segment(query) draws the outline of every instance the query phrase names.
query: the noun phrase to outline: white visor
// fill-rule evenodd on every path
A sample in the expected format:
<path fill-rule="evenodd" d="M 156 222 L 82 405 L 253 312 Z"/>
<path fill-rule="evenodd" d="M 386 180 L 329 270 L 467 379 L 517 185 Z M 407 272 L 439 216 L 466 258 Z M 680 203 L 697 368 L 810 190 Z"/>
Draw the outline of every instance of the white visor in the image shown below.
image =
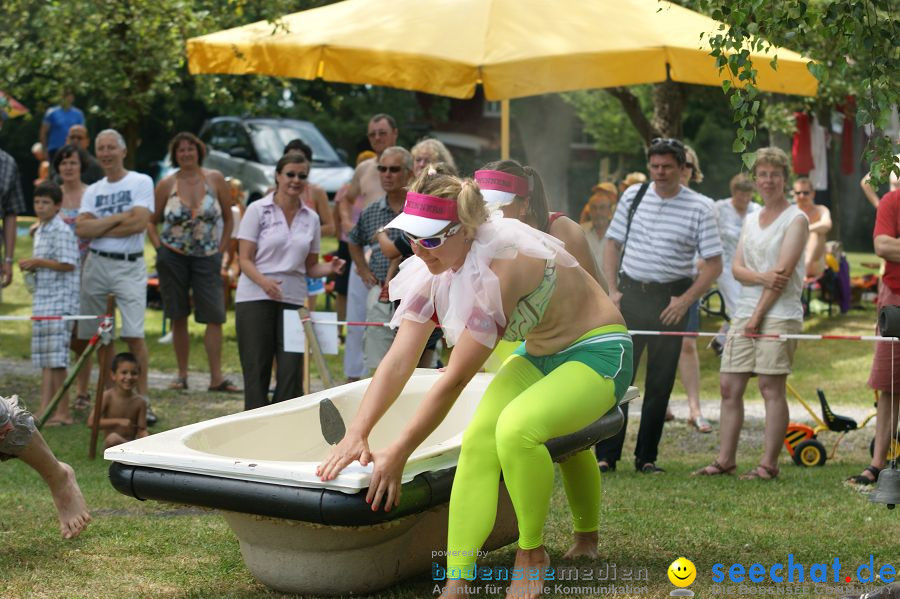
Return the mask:
<path fill-rule="evenodd" d="M 487 189 L 482 189 L 481 193 L 486 205 L 489 210 L 496 210 L 512 203 L 516 199 L 516 194 L 514 193 L 504 191 Z"/>
<path fill-rule="evenodd" d="M 402 213 L 384 227 L 398 229 L 402 230 L 416 237 L 428 237 L 436 235 L 447 227 L 453 221 L 447 220 L 436 220 L 406 213 Z"/>

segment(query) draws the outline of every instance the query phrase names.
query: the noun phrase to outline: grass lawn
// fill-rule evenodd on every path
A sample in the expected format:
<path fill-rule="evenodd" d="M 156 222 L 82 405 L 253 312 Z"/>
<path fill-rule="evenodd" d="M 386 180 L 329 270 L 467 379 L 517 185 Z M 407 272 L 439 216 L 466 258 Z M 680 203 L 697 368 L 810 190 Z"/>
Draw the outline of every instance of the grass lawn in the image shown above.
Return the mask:
<path fill-rule="evenodd" d="M 691 589 L 700 596 L 713 594 L 712 570 L 715 564 L 764 564 L 786 563 L 792 553 L 794 563 L 804 564 L 808 597 L 839 596 L 808 581 L 812 563 L 832 565 L 839 558 L 842 578 L 873 557 L 877 568 L 886 563 L 899 568 L 897 513 L 868 502 L 866 496 L 841 482 L 867 464 L 871 429 L 847 435 L 835 459 L 822 468 L 800 469 L 783 454 L 781 478 L 773 482 L 739 481 L 734 477 L 691 479 L 688 472 L 709 462 L 715 454 L 718 436 L 693 434 L 682 421 L 667 424 L 660 451 L 669 473 L 654 477 L 635 474 L 623 459 L 619 471 L 604 476 L 600 537 L 602 561 L 616 566 L 615 586 L 646 587 L 646 593 L 623 593 L 627 596 L 667 597 L 674 588 L 664 573 L 672 561 L 682 555 L 693 561 L 699 574 Z M 46 439 L 58 456 L 74 466 L 95 521 L 77 541 L 60 539 L 51 500 L 37 474 L 15 459 L 0 466 L 0 597 L 280 597 L 255 581 L 243 563 L 237 540 L 217 513 L 187 506 L 137 501 L 117 493 L 108 483 L 106 462 L 87 460 L 88 429 L 80 425 L 45 430 Z M 812 400 L 816 386 L 825 389 L 832 404 L 863 407 L 871 404 L 872 394 L 865 386 L 872 353 L 871 345 L 851 342 L 804 342 L 798 350 L 792 383 Z M 157 391 L 153 397 L 162 430 L 238 411 L 243 403 L 235 396 Z M 570 526 L 563 490 L 558 481 L 546 530 L 546 543 L 556 567 L 569 542 Z M 810 318 L 807 332 L 870 333 L 876 315 L 872 307 L 842 316 Z M 4 322 L 0 324 L 0 358 L 29 358 L 29 325 Z M 741 436 L 740 472 L 752 467 L 761 452 L 762 420 L 749 419 Z M 161 325 L 160 312 L 150 311 L 147 326 L 152 367 L 161 371 L 175 368 L 171 348 L 154 342 Z M 376 595 L 381 598 L 412 599 L 433 596 L 434 583 L 427 574 Z M 0 394 L 36 398 L 38 377 L 0 373 Z M 0 314 L 29 314 L 29 300 L 17 271 L 15 285 L 4 291 Z M 716 363 L 701 341 L 703 397 L 708 402 L 718 398 Z M 577 593 L 556 592 L 552 582 L 547 597 L 601 597 L 608 582 L 582 580 L 563 584 L 596 589 Z M 233 323 L 227 324 L 224 358 L 227 371 L 239 373 Z M 201 329 L 192 327 L 192 369 L 205 369 Z M 488 554 L 483 565 L 511 567 L 515 551 L 510 547 Z M 637 426 L 629 426 L 626 452 L 631 453 Z M 18 257 L 29 255 L 27 240 L 19 240 Z M 870 255 L 852 256 L 854 263 L 874 260 Z M 707 319 L 701 329 L 714 330 L 719 324 Z M 805 415 L 792 403 L 793 417 L 805 420 Z M 826 432 L 822 437 L 829 448 L 836 436 Z M 576 565 L 591 569 L 598 565 L 581 560 Z M 747 401 L 759 401 L 754 390 Z M 674 395 L 684 399 L 679 386 Z"/>

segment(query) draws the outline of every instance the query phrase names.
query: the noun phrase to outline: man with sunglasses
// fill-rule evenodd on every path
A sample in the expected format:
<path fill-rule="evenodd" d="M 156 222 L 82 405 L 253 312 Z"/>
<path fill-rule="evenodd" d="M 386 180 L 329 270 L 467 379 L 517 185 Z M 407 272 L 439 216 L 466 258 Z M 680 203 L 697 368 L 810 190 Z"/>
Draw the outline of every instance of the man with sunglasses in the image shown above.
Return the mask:
<path fill-rule="evenodd" d="M 382 154 L 387 148 L 396 146 L 399 133 L 395 119 L 388 114 L 380 113 L 373 116 L 368 123 L 367 135 L 371 148 L 376 154 L 375 158 L 364 161 L 357 166 L 350 184 L 346 197 L 352 200 L 361 194 L 365 196 L 365 207 L 382 196 L 381 182 L 378 175 L 377 165 Z"/>
<path fill-rule="evenodd" d="M 832 223 L 830 211 L 826 206 L 815 203 L 815 190 L 810 179 L 802 176 L 796 180 L 792 187 L 792 193 L 797 206 L 805 213 L 809 221 L 809 236 L 805 251 L 806 275 L 807 279 L 818 279 L 824 272 L 827 234 L 832 229 Z"/>
<path fill-rule="evenodd" d="M 603 267 L 610 287 L 609 296 L 620 309 L 630 330 L 671 331 L 682 332 L 686 329 L 688 308 L 705 293 L 721 272 L 723 251 L 712 200 L 682 185 L 680 181 L 687 163 L 684 143 L 675 139 L 655 138 L 647 151 L 651 182 L 648 186 L 634 185 L 624 192 L 607 233 Z M 682 343 L 679 336 L 640 336 L 634 336 L 634 364 L 638 364 L 645 347 L 648 354 L 641 418 L 635 451 L 635 467 L 640 473 L 653 474 L 664 471 L 655 464 L 666 412 L 676 374 Z M 617 436 L 596 446 L 600 471 L 614 470 L 621 455 L 628 419 Z M 696 253 L 704 260 L 695 279 L 693 272 Z M 643 191 L 635 211 L 630 209 Z"/>
<path fill-rule="evenodd" d="M 360 311 L 352 296 L 348 297 L 347 317 L 349 321 L 364 320 L 371 322 L 388 322 L 391 316 L 391 304 L 379 301 L 382 288 L 386 281 L 390 260 L 385 256 L 376 240 L 376 235 L 403 210 L 406 194 L 406 187 L 411 178 L 413 165 L 411 154 L 403 147 L 393 146 L 385 149 L 378 158 L 376 168 L 384 195 L 364 209 L 357 223 L 348 236 L 349 252 L 358 275 L 368 290 L 365 301 L 365 312 Z M 363 335 L 364 375 L 371 369 L 375 368 L 389 349 L 395 334 L 393 330 L 385 327 L 366 327 Z M 393 242 L 403 234 L 396 229 L 384 230 Z M 350 352 L 351 337 L 348 333 L 346 344 Z M 345 371 L 348 364 L 345 360 Z"/>

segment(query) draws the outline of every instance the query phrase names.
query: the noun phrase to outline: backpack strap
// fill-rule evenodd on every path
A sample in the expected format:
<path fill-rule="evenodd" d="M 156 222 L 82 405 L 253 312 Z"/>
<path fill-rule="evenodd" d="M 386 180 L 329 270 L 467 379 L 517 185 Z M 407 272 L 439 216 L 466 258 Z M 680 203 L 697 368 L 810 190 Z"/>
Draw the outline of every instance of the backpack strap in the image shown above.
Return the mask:
<path fill-rule="evenodd" d="M 641 186 L 630 206 L 627 217 L 626 234 L 622 246 L 622 251 L 620 255 L 618 270 L 621 279 L 622 266 L 632 223 L 636 211 L 649 187 L 650 183 L 645 181 Z"/>

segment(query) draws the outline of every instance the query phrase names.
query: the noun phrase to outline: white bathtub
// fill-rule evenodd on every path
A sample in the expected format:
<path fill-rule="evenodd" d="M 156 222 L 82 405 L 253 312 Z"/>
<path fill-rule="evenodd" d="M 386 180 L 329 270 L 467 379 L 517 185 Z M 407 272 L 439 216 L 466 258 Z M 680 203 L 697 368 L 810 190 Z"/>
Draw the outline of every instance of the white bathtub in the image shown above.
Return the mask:
<path fill-rule="evenodd" d="M 353 418 L 370 380 L 351 383 L 292 400 L 167 431 L 106 450 L 104 457 L 113 462 L 109 473 L 114 487 L 129 496 L 219 508 L 239 539 L 243 556 L 250 570 L 263 583 L 278 590 L 297 593 L 336 594 L 373 592 L 431 567 L 433 551 L 445 549 L 447 504 L 462 434 L 493 375 L 480 373 L 470 382 L 443 422 L 412 455 L 404 471 L 401 505 L 390 512 L 372 512 L 364 500 L 372 469 L 351 465 L 334 480 L 322 484 L 314 470 L 331 449 L 326 438 Z M 417 370 L 400 396 L 369 436 L 370 448 L 376 450 L 394 439 L 440 374 L 433 370 Z M 598 422 L 593 431 L 547 442 L 556 459 L 617 432 L 623 419 L 617 408 Z M 514 513 L 502 483 L 496 527 L 485 548 L 493 549 L 515 541 L 517 532 Z M 637 389 L 630 389 L 626 401 L 637 396 Z"/>

